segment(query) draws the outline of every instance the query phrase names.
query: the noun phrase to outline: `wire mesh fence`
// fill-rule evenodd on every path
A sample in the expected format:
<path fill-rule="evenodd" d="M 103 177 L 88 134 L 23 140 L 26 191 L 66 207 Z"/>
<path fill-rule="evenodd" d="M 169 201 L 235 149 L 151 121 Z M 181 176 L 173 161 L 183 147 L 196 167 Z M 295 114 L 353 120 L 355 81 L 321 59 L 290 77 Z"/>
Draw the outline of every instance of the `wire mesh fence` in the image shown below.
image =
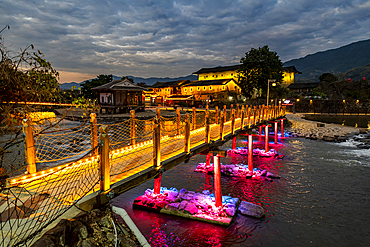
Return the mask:
<path fill-rule="evenodd" d="M 76 129 L 70 129 L 58 131 L 53 131 L 39 134 L 35 136 L 36 159 L 37 162 L 47 162 L 62 161 L 78 156 L 84 155 L 91 150 L 91 131 L 90 126 L 86 126 Z"/>
<path fill-rule="evenodd" d="M 98 170 L 99 159 L 97 156 L 95 159 L 83 160 L 36 173 L 32 178 L 19 178 L 11 180 L 11 186 L 3 189 L 0 194 L 0 205 L 1 209 L 0 228 L 1 239 L 0 246 L 31 246 L 33 238 L 37 234 L 70 208 L 89 192 L 92 191 L 99 181 Z"/>

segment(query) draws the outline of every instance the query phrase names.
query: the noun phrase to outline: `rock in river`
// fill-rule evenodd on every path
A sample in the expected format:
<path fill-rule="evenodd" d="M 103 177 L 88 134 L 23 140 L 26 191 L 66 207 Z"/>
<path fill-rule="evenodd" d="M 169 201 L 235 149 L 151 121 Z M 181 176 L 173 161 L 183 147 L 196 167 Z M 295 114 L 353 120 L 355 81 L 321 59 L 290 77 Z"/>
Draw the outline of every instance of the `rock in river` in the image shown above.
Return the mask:
<path fill-rule="evenodd" d="M 260 206 L 259 205 L 244 201 L 242 201 L 238 209 L 239 213 L 243 214 L 241 215 L 249 216 L 257 218 L 261 218 L 265 216 L 265 210 Z"/>

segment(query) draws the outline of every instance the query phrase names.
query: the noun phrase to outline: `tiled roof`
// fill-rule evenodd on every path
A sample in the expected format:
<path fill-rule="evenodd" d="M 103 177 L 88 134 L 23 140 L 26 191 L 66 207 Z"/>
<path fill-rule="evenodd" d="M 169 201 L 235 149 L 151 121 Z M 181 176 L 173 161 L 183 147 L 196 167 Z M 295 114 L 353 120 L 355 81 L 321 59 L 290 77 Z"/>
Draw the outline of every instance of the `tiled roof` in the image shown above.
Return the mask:
<path fill-rule="evenodd" d="M 241 65 L 242 64 L 237 64 L 239 65 L 225 66 L 221 66 L 210 68 L 203 68 L 191 74 L 198 74 L 196 75 L 207 73 L 217 72 L 232 71 L 238 70 Z M 303 73 L 301 72 L 300 72 L 293 66 L 289 66 L 287 67 L 283 67 L 284 70 L 287 71 L 296 73 L 301 74 Z"/>
<path fill-rule="evenodd" d="M 142 91 L 147 90 L 146 88 L 135 85 L 130 81 L 126 78 L 123 80 L 113 80 L 113 81 L 97 87 L 91 89 L 94 90 L 99 90 L 108 89 L 117 90 L 136 91 Z"/>
<path fill-rule="evenodd" d="M 195 72 L 191 74 L 199 74 L 215 72 L 232 71 L 239 69 L 240 65 L 239 63 L 239 65 L 225 66 L 221 66 L 210 68 L 203 68 Z"/>
<path fill-rule="evenodd" d="M 150 86 L 150 88 L 159 88 L 172 87 L 183 86 L 191 82 L 188 80 L 180 80 L 176 81 L 162 82 L 157 81 L 154 85 Z"/>
<path fill-rule="evenodd" d="M 293 83 L 288 86 L 289 89 L 312 89 L 318 87 L 320 83 Z"/>

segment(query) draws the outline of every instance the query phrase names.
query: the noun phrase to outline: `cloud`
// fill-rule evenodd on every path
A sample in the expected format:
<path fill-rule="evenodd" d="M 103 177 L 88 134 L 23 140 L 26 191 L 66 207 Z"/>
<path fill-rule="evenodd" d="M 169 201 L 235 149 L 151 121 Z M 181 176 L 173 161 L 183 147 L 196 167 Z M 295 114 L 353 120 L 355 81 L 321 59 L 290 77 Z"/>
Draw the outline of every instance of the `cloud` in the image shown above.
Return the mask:
<path fill-rule="evenodd" d="M 31 43 L 43 52 L 57 70 L 85 74 L 100 74 L 131 75 L 144 77 L 157 76 L 178 76 L 187 75 L 203 67 L 234 64 L 239 62 L 241 57 L 253 47 L 268 45 L 271 50 L 277 51 L 283 61 L 304 56 L 310 53 L 337 47 L 370 37 L 370 2 L 363 0 L 298 0 L 294 1 L 280 0 L 230 0 L 226 1 L 206 0 L 191 1 L 187 0 L 165 1 L 144 0 L 132 1 L 103 1 L 99 0 L 89 1 L 21 1 L 3 0 L 0 4 L 0 23 L 11 25 L 11 30 L 2 33 L 6 42 L 14 50 Z"/>

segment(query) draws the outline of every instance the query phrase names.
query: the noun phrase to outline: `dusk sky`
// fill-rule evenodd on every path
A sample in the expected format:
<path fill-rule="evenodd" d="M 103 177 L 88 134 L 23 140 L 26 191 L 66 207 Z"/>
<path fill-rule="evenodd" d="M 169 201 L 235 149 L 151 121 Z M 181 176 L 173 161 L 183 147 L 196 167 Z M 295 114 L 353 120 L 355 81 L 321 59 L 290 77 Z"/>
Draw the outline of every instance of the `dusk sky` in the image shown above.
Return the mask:
<path fill-rule="evenodd" d="M 154 1 L 133 0 L 125 1 L 83 0 L 79 1 L 45 0 L 0 0 L 0 30 L 7 24 L 12 28 L 2 33 L 6 45 L 14 51 L 31 44 L 44 53 L 47 60 L 51 61 L 54 68 L 60 72 L 60 82 L 81 82 L 95 77 L 100 74 L 112 74 L 117 76 L 160 77 L 175 77 L 188 75 L 203 67 L 237 64 L 248 50 L 266 45 L 272 50 L 277 52 L 283 62 L 320 51 L 336 48 L 354 42 L 370 38 L 370 0 L 351 1 L 345 0 L 252 0 L 204 1 L 200 0 Z"/>

